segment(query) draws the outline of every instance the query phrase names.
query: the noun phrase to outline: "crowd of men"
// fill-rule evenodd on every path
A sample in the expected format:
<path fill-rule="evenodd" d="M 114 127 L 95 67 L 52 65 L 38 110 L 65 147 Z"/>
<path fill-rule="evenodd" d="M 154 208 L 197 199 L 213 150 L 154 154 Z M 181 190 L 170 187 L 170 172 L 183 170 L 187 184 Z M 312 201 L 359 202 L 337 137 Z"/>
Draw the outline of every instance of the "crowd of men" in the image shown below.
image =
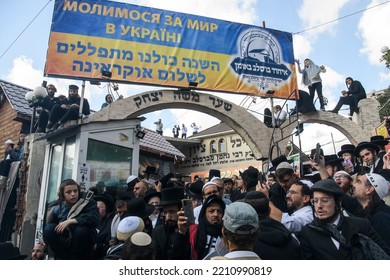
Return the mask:
<path fill-rule="evenodd" d="M 51 204 L 43 234 L 42 246 L 34 247 L 34 252 L 47 246 L 47 259 L 161 259 L 165 260 L 238 259 L 321 259 L 390 259 L 390 208 L 388 199 L 390 172 L 390 153 L 383 150 L 388 141 L 380 136 L 373 136 L 369 141 L 360 143 L 356 146 L 349 144 L 343 145 L 337 155 L 321 155 L 319 162 L 312 160 L 303 175 L 296 174 L 293 165 L 283 156 L 273 160 L 266 181 L 256 168 L 250 167 L 232 178 L 221 178 L 220 170 L 210 170 L 207 179 L 198 178 L 189 184 L 171 173 L 160 178 L 155 167 L 148 167 L 143 176 L 129 175 L 125 188 L 109 179 L 102 187 L 92 187 L 87 194 L 82 193 L 79 185 L 72 178 L 61 182 L 58 199 Z M 191 199 L 193 215 L 184 210 L 183 199 Z M 35 252 L 33 259 L 40 259 Z"/>

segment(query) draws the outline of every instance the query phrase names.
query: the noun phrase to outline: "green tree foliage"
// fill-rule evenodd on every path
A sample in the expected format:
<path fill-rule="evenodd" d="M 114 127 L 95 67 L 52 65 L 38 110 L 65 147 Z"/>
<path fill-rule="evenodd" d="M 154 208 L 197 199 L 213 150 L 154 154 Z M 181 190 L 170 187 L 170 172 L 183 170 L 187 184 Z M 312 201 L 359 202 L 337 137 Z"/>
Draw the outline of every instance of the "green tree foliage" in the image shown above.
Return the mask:
<path fill-rule="evenodd" d="M 390 86 L 389 88 L 385 90 L 383 94 L 377 97 L 377 101 L 380 103 L 380 107 L 381 109 L 379 113 L 380 113 L 380 117 L 382 121 L 383 120 L 385 116 L 390 116 Z"/>

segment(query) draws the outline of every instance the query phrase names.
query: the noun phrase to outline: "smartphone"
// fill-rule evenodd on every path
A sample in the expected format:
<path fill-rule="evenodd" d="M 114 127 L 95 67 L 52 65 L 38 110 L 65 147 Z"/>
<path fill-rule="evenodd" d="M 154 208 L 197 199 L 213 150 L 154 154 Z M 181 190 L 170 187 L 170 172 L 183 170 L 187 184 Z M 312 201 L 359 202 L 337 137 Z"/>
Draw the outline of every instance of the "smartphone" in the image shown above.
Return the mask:
<path fill-rule="evenodd" d="M 192 199 L 182 199 L 182 205 L 185 215 L 187 218 L 187 225 L 190 225 L 195 223 L 194 211 L 193 210 Z"/>
<path fill-rule="evenodd" d="M 315 157 L 314 159 L 315 163 L 319 164 L 320 162 L 321 146 L 319 143 L 317 143 L 316 148 Z"/>

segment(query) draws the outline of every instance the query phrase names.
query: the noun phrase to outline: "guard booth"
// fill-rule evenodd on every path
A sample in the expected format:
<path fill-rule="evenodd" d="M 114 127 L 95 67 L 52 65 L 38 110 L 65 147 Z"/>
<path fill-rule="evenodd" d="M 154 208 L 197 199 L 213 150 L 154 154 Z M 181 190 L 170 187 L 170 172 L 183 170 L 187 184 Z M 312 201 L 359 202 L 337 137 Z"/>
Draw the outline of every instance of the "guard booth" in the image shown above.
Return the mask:
<path fill-rule="evenodd" d="M 82 190 L 87 190 L 102 181 L 105 182 L 111 179 L 119 180 L 119 183 L 126 184 L 126 180 L 129 174 L 138 174 L 139 152 L 139 133 L 141 119 L 116 120 L 112 120 L 104 122 L 98 122 L 79 124 L 72 124 L 48 134 L 37 140 L 46 140 L 45 157 L 42 176 L 42 182 L 39 201 L 35 238 L 36 243 L 42 237 L 46 213 L 48 204 L 56 199 L 58 190 L 61 182 L 65 179 L 71 178 L 77 181 L 81 186 Z"/>

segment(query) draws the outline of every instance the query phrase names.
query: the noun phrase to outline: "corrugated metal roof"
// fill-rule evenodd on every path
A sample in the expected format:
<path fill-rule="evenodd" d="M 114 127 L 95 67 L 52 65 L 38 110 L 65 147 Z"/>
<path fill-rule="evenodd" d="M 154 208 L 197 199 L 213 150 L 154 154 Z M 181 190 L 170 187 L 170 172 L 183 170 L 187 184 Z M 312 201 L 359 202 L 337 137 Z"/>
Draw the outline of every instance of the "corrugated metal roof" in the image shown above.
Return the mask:
<path fill-rule="evenodd" d="M 28 103 L 25 99 L 25 94 L 29 91 L 31 91 L 31 89 L 21 86 L 2 80 L 0 80 L 0 86 L 1 88 L 8 100 L 13 109 L 18 113 L 29 116 L 33 115 L 32 114 L 32 108 L 30 108 Z"/>
<path fill-rule="evenodd" d="M 148 151 L 162 155 L 164 155 L 170 157 L 175 157 L 185 158 L 185 155 L 182 153 L 166 140 L 164 137 L 153 131 L 148 129 L 145 129 L 146 134 L 145 134 L 144 138 L 140 140 L 140 149 L 146 151 Z"/>

